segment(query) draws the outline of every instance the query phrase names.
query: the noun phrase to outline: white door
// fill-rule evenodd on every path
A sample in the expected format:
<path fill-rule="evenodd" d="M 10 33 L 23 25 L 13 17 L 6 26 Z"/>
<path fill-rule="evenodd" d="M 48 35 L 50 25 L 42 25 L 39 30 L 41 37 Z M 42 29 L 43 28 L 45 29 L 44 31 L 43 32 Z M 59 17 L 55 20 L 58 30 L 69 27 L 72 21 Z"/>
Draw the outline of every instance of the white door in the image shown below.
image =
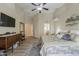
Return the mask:
<path fill-rule="evenodd" d="M 28 36 L 33 36 L 33 24 L 25 24 L 25 35 Z"/>

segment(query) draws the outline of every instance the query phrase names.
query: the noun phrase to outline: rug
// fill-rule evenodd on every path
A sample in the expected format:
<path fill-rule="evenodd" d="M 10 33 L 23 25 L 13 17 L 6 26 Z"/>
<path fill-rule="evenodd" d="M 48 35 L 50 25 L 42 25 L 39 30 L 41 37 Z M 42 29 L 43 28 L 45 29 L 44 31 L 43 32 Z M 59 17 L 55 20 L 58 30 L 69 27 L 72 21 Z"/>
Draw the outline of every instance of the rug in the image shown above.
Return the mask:
<path fill-rule="evenodd" d="M 29 56 L 40 56 L 40 48 L 37 46 L 33 46 L 30 51 Z"/>

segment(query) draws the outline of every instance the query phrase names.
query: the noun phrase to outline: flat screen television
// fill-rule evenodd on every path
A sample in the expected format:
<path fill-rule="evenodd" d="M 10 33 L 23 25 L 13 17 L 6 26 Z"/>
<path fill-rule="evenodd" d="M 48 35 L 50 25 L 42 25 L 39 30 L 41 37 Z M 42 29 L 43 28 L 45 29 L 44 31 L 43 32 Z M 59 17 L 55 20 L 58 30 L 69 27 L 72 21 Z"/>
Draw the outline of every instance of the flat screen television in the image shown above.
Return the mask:
<path fill-rule="evenodd" d="M 0 13 L 0 26 L 5 27 L 15 27 L 15 19 L 14 18 L 7 15 L 3 13 Z"/>

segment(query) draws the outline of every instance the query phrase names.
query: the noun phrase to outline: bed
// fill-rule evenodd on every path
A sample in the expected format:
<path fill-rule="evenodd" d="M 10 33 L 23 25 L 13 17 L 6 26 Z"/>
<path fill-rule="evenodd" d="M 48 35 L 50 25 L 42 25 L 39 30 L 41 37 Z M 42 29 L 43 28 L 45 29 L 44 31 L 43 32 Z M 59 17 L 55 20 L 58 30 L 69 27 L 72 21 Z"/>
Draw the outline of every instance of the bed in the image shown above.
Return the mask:
<path fill-rule="evenodd" d="M 76 41 L 71 41 L 59 40 L 55 37 L 51 38 L 53 37 L 48 38 L 50 37 L 46 37 L 42 38 L 43 42 L 43 45 L 41 49 L 40 54 L 42 56 L 79 56 L 79 45 L 78 41 L 79 43 L 78 37 L 79 39 L 79 35 L 77 38 L 74 38 L 78 40 Z M 57 40 L 52 40 L 55 39 Z"/>

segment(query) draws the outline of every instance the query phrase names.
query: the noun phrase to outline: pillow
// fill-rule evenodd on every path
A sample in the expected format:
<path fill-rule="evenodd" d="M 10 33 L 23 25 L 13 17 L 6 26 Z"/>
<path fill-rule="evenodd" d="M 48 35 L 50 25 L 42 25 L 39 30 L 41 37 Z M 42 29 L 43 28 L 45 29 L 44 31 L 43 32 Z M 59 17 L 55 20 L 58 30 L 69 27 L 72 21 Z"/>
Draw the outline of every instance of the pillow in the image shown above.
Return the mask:
<path fill-rule="evenodd" d="M 64 34 L 65 33 L 59 33 L 55 35 L 57 36 L 56 37 L 59 39 L 61 39 Z"/>
<path fill-rule="evenodd" d="M 77 35 L 75 33 L 71 33 L 71 40 L 74 41 Z"/>
<path fill-rule="evenodd" d="M 68 41 L 68 39 L 72 41 L 76 41 L 77 40 L 76 37 L 77 35 L 75 33 L 71 33 L 69 34 L 64 32 L 58 32 L 60 33 L 56 34 L 57 39 L 60 40 L 58 39 L 62 39 L 66 40 L 67 39 Z M 70 36 L 70 39 L 66 37 L 66 33 L 67 34 Z M 63 38 L 64 35 L 66 38 L 66 39 Z"/>
<path fill-rule="evenodd" d="M 79 36 L 77 34 L 74 40 L 75 41 L 79 43 Z"/>
<path fill-rule="evenodd" d="M 62 39 L 66 40 L 71 41 L 71 35 L 69 34 L 64 34 L 62 37 Z"/>

